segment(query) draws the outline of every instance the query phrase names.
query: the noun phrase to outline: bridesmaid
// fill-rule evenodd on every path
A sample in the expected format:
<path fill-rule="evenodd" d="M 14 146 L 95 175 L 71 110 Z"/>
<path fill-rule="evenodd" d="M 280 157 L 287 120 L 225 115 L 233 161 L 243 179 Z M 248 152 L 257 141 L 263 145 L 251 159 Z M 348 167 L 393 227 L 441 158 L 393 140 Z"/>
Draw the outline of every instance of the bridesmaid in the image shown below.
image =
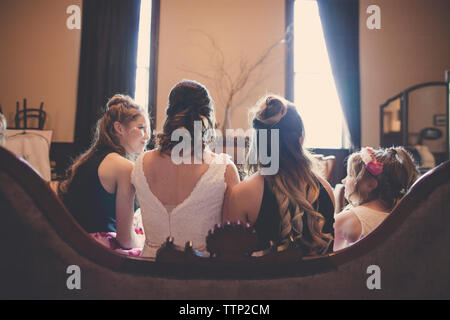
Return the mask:
<path fill-rule="evenodd" d="M 134 215 L 134 203 L 135 191 L 130 182 L 130 178 L 134 165 L 133 159 L 145 150 L 149 137 L 149 122 L 145 110 L 134 102 L 130 97 L 118 94 L 112 97 L 107 104 L 107 111 L 98 122 L 94 141 L 90 149 L 79 157 L 68 170 L 68 179 L 59 185 L 59 194 L 67 208 L 82 227 L 98 241 L 110 248 L 132 255 L 140 255 L 140 250 L 128 250 L 143 246 L 143 234 L 142 229 L 136 228 L 136 219 Z"/>
<path fill-rule="evenodd" d="M 263 165 L 258 157 L 256 163 L 249 166 L 252 176 L 233 188 L 228 209 L 224 217 L 224 221 L 248 221 L 253 225 L 258 235 L 260 250 L 268 247 L 271 241 L 278 244 L 293 240 L 304 249 L 306 255 L 318 255 L 326 253 L 332 250 L 334 215 L 334 199 L 331 187 L 324 179 L 314 173 L 312 169 L 312 158 L 302 146 L 305 134 L 302 120 L 294 105 L 280 96 L 270 95 L 260 100 L 257 104 L 256 115 L 253 120 L 253 128 L 259 131 L 266 130 L 268 139 L 256 139 L 252 145 L 254 151 L 269 151 L 272 145 L 272 130 L 278 130 L 279 137 L 277 154 L 275 149 L 271 151 L 271 158 L 277 157 L 279 167 L 277 172 L 270 172 L 268 165 Z"/>

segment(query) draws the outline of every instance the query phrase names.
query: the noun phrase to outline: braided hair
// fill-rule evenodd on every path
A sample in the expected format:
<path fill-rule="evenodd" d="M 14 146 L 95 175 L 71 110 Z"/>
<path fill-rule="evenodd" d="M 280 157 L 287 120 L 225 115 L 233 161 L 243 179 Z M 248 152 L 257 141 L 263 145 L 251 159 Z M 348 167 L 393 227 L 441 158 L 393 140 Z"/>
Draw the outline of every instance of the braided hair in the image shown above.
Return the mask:
<path fill-rule="evenodd" d="M 126 125 L 140 116 L 147 117 L 145 110 L 130 97 L 125 95 L 116 94 L 107 102 L 106 111 L 102 117 L 98 121 L 95 130 L 94 138 L 90 148 L 76 159 L 66 172 L 66 179 L 58 185 L 58 194 L 61 196 L 66 193 L 79 167 L 91 158 L 97 150 L 104 148 L 109 148 L 123 157 L 130 158 L 125 149 L 120 143 L 117 133 L 114 128 L 114 124 L 116 121 L 124 125 Z"/>

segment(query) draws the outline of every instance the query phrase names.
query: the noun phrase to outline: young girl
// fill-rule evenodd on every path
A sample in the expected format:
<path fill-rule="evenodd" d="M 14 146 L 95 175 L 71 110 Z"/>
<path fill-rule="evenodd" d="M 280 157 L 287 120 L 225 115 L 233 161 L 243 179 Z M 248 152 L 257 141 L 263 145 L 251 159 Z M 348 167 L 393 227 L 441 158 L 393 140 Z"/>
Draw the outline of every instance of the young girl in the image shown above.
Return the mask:
<path fill-rule="evenodd" d="M 345 186 L 345 197 L 350 205 L 340 213 L 335 216 L 335 234 L 334 251 L 342 249 L 365 237 L 381 223 L 414 182 L 419 174 L 411 156 L 402 147 L 374 150 L 367 147 L 358 152 L 351 155 L 348 160 L 347 171 L 347 177 L 342 181 Z"/>
<path fill-rule="evenodd" d="M 112 249 L 116 249 L 132 255 L 139 255 L 141 251 L 122 251 L 126 249 L 141 247 L 144 245 L 138 243 L 136 233 L 141 234 L 142 230 L 135 230 L 134 222 L 134 203 L 135 191 L 130 182 L 131 173 L 134 167 L 133 163 L 130 159 L 143 152 L 149 139 L 149 122 L 144 109 L 135 103 L 129 96 L 116 95 L 107 102 L 107 111 L 97 124 L 96 133 L 92 147 L 78 158 L 68 171 L 68 179 L 60 184 L 59 193 L 65 205 L 80 225 L 98 241 Z"/>

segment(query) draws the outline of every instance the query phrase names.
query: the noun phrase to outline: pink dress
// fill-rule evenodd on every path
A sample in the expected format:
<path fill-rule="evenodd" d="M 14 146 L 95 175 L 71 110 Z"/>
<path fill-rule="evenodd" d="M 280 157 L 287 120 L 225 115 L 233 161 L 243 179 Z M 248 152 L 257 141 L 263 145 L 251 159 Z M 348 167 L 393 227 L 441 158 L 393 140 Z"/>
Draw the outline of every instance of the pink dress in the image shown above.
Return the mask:
<path fill-rule="evenodd" d="M 137 240 L 139 244 L 139 247 L 130 249 L 123 249 L 120 245 L 116 238 L 117 235 L 116 232 L 106 232 L 90 233 L 91 236 L 98 242 L 104 246 L 119 253 L 126 255 L 133 256 L 140 256 L 142 252 L 142 248 L 144 247 L 145 239 L 144 228 L 143 230 L 142 219 L 139 208 L 134 215 L 133 227 L 135 231 Z"/>

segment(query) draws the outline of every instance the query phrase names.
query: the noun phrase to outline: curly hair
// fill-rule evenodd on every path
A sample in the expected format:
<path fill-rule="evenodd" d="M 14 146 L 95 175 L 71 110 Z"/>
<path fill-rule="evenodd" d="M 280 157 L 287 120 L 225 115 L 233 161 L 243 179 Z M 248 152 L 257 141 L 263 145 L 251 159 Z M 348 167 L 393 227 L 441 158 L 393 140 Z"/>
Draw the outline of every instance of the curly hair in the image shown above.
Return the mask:
<path fill-rule="evenodd" d="M 172 141 L 171 137 L 173 132 L 178 129 L 184 128 L 190 133 L 191 137 L 195 137 L 191 141 L 193 149 L 195 139 L 201 139 L 202 151 L 207 143 L 203 138 L 204 133 L 209 129 L 213 129 L 215 122 L 213 102 L 205 86 L 193 80 L 182 80 L 175 85 L 171 90 L 168 100 L 168 105 L 166 109 L 166 113 L 167 117 L 163 127 L 163 132 L 157 135 L 157 146 L 161 153 L 166 153 L 171 151 L 178 141 Z M 202 134 L 200 138 L 194 135 L 194 121 L 201 121 L 202 125 Z"/>
<path fill-rule="evenodd" d="M 322 232 L 325 221 L 323 215 L 316 210 L 313 205 L 318 198 L 320 189 L 319 183 L 312 170 L 314 159 L 300 144 L 300 138 L 305 136 L 303 122 L 294 105 L 283 98 L 275 95 L 270 95 L 261 99 L 255 107 L 256 113 L 253 119 L 253 129 L 266 129 L 269 141 L 271 129 L 279 129 L 279 172 L 274 175 L 263 175 L 265 179 L 276 198 L 281 219 L 280 234 L 282 241 L 292 238 L 306 248 L 311 255 L 326 253 L 333 238 L 331 234 L 326 234 Z M 258 158 L 257 165 L 249 165 L 247 159 L 247 167 L 251 175 L 262 167 Z M 256 144 L 252 143 L 251 148 L 266 148 L 270 151 L 270 142 L 262 147 L 256 137 Z M 307 226 L 303 225 L 303 215 L 306 215 Z M 310 237 L 305 237 L 305 227 L 308 230 Z"/>
<path fill-rule="evenodd" d="M 372 175 L 366 168 L 361 156 L 361 152 L 353 153 L 348 160 L 348 167 L 355 179 L 355 185 L 354 192 L 350 195 L 355 195 L 357 199 L 350 204 L 353 206 L 357 206 L 375 199 L 380 199 L 390 211 L 394 207 L 416 180 L 419 175 L 418 170 L 411 155 L 403 147 L 393 147 L 385 149 L 375 149 L 374 151 L 376 160 L 384 165 L 382 173 L 376 176 Z M 373 190 L 369 192 L 365 191 L 362 185 L 369 179 L 375 179 L 377 182 L 377 187 Z"/>

